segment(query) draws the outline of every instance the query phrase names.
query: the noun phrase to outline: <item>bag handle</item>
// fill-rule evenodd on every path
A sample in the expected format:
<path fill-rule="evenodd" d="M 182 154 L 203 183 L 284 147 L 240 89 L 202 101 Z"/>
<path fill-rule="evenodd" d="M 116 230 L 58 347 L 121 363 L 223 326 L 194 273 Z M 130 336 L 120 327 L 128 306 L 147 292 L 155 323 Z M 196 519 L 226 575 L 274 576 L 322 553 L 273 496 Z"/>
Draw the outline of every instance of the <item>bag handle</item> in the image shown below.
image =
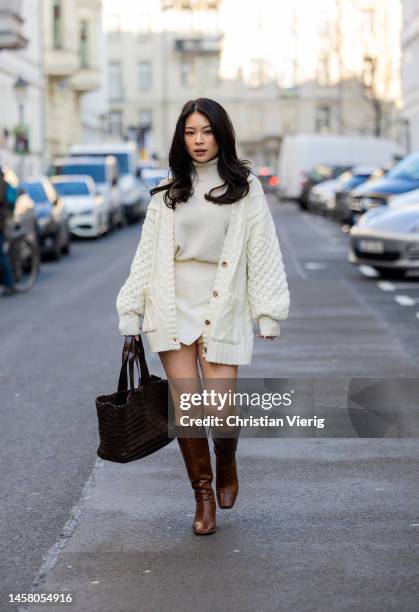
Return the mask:
<path fill-rule="evenodd" d="M 134 390 L 134 373 L 133 375 L 134 361 L 140 369 L 139 386 L 145 386 L 150 384 L 151 380 L 145 356 L 145 352 L 141 336 L 140 334 L 137 342 L 133 336 L 126 336 L 125 339 L 122 352 L 122 363 L 118 385 L 118 392 L 127 391 L 128 387 L 127 364 L 128 364 L 130 383 L 130 389 Z"/>

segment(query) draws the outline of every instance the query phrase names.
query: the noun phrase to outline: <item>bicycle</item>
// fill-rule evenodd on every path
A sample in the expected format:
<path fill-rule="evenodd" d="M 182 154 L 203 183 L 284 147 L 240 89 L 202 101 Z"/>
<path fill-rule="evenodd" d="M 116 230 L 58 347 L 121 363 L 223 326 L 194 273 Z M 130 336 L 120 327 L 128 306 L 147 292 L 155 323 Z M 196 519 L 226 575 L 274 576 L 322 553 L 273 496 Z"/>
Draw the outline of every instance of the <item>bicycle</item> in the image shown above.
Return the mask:
<path fill-rule="evenodd" d="M 10 230 L 10 234 L 7 238 L 4 249 L 6 254 L 8 254 L 11 263 L 14 281 L 13 286 L 16 293 L 26 293 L 33 287 L 39 274 L 40 262 L 40 257 L 39 252 L 33 243 L 27 239 L 24 231 L 19 229 Z"/>

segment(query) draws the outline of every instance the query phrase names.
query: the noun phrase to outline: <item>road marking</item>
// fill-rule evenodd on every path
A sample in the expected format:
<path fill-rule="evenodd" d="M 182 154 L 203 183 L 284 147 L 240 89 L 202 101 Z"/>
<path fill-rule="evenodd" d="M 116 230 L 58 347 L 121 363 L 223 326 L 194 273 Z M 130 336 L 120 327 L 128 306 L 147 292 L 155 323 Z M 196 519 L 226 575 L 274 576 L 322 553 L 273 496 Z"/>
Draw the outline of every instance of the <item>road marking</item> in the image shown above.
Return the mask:
<path fill-rule="evenodd" d="M 419 320 L 419 312 L 416 312 L 415 314 L 416 318 L 418 318 Z"/>
<path fill-rule="evenodd" d="M 395 286 L 393 283 L 386 281 L 378 281 L 377 286 L 384 291 L 394 291 L 396 287 Z"/>
<path fill-rule="evenodd" d="M 287 248 L 287 254 L 292 260 L 294 264 L 296 270 L 300 277 L 306 280 L 308 279 L 307 275 L 304 270 L 299 261 L 297 253 L 292 241 L 289 238 L 288 232 L 283 227 L 282 230 L 281 237 L 281 241 Z"/>
<path fill-rule="evenodd" d="M 419 523 L 415 523 L 413 524 L 409 525 L 412 527 L 419 527 Z"/>
<path fill-rule="evenodd" d="M 42 589 L 47 579 L 49 574 L 55 566 L 62 551 L 72 536 L 79 523 L 82 510 L 84 506 L 84 502 L 94 485 L 97 472 L 105 465 L 104 461 L 97 458 L 90 475 L 84 485 L 78 500 L 69 511 L 69 518 L 64 525 L 57 540 L 51 547 L 44 558 L 41 566 L 32 582 L 31 590 Z"/>
<path fill-rule="evenodd" d="M 364 264 L 363 264 L 359 266 L 359 271 L 363 274 L 368 277 L 378 277 L 379 273 L 371 266 Z"/>
<path fill-rule="evenodd" d="M 413 282 L 409 283 L 403 283 L 397 284 L 397 288 L 419 290 L 419 282 Z"/>
<path fill-rule="evenodd" d="M 411 306 L 415 305 L 416 301 L 409 296 L 407 295 L 396 295 L 394 299 L 399 305 L 404 306 Z"/>
<path fill-rule="evenodd" d="M 304 266 L 307 270 L 318 270 L 327 268 L 327 264 L 320 262 L 306 262 L 305 261 Z"/>

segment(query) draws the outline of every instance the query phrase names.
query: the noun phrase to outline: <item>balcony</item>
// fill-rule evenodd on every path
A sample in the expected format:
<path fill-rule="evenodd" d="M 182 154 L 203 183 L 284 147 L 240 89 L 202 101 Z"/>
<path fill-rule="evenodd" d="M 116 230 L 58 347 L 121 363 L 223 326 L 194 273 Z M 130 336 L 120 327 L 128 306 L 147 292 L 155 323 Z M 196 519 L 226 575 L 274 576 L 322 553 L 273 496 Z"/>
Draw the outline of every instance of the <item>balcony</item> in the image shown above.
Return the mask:
<path fill-rule="evenodd" d="M 28 40 L 23 35 L 23 24 L 24 22 L 21 15 L 22 11 L 22 0 L 2 0 L 0 7 L 0 50 L 16 50 L 25 48 L 28 44 Z"/>
<path fill-rule="evenodd" d="M 184 38 L 175 40 L 175 50 L 183 54 L 200 55 L 220 54 L 222 47 L 222 39 L 220 35 L 215 37 Z"/>
<path fill-rule="evenodd" d="M 85 93 L 96 89 L 101 86 L 101 79 L 100 70 L 93 68 L 89 68 L 79 68 L 71 78 L 70 82 L 74 90 L 78 91 L 80 93 Z"/>
<path fill-rule="evenodd" d="M 205 11 L 212 10 L 219 10 L 221 2 L 221 0 L 161 0 L 161 6 L 162 10 L 169 10 L 186 11 L 201 10 Z"/>
<path fill-rule="evenodd" d="M 77 71 L 79 60 L 76 50 L 66 49 L 48 49 L 45 53 L 45 73 L 50 77 L 64 78 L 72 76 Z"/>

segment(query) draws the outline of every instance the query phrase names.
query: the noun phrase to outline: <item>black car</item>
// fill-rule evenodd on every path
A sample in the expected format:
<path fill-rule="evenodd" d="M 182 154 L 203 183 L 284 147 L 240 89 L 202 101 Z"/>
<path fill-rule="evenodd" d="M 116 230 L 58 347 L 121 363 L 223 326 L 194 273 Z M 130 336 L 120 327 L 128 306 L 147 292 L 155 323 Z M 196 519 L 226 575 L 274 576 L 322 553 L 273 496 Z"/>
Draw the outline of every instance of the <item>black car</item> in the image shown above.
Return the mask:
<path fill-rule="evenodd" d="M 38 232 L 41 251 L 41 255 L 47 255 L 58 261 L 62 253 L 67 255 L 70 251 L 70 244 L 71 238 L 68 226 L 68 217 L 65 208 L 51 182 L 45 176 L 37 179 L 33 179 L 23 182 L 21 186 L 29 195 L 34 202 L 37 218 Z"/>
<path fill-rule="evenodd" d="M 309 195 L 312 188 L 313 187 L 318 184 L 325 181 L 337 178 L 342 173 L 351 167 L 346 165 L 333 166 L 328 164 L 318 164 L 310 170 L 303 182 L 302 187 L 301 194 L 299 198 L 299 203 L 302 209 L 308 209 Z"/>
<path fill-rule="evenodd" d="M 341 223 L 352 224 L 352 219 L 353 213 L 351 209 L 351 191 L 369 180 L 377 179 L 383 176 L 385 171 L 380 168 L 360 165 L 353 167 L 350 173 L 351 176 L 338 188 L 335 194 L 335 204 L 333 209 L 331 212 L 334 218 Z"/>

